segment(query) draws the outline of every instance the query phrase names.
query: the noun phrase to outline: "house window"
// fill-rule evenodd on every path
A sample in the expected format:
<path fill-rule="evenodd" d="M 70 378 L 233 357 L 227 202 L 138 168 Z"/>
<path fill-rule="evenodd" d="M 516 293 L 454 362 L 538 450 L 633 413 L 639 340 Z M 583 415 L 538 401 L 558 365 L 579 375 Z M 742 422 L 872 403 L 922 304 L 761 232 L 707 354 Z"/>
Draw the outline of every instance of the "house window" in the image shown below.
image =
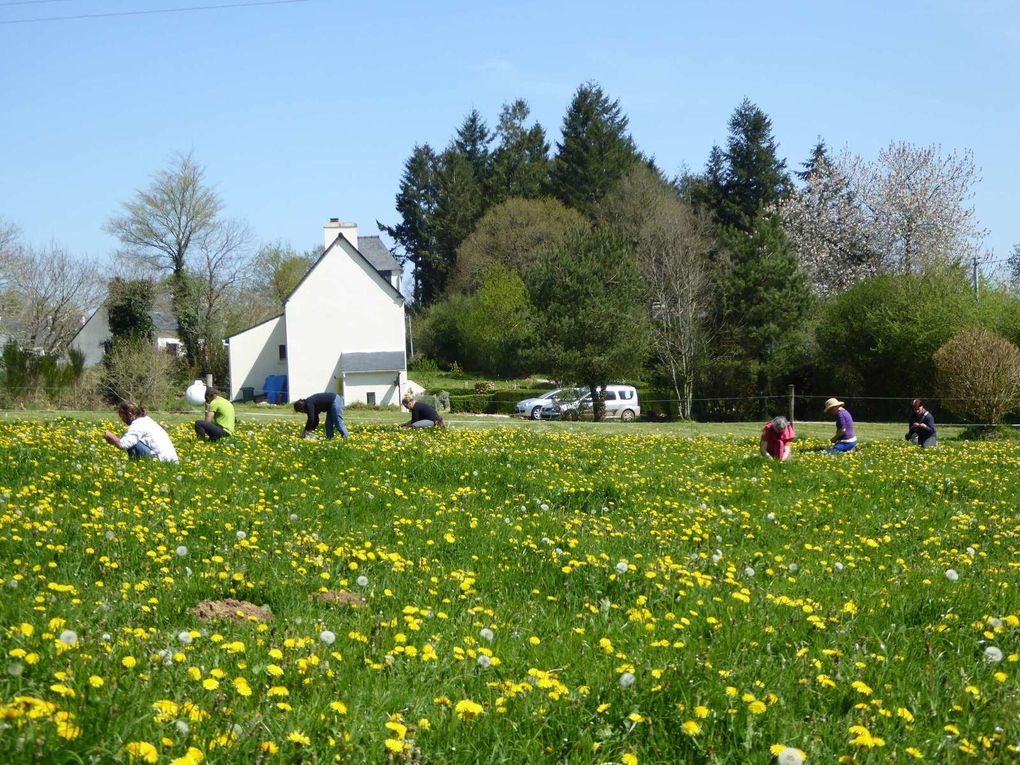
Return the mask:
<path fill-rule="evenodd" d="M 287 346 L 284 344 L 280 344 L 278 347 L 278 357 L 280 361 L 287 361 Z"/>
<path fill-rule="evenodd" d="M 366 403 L 370 406 L 376 406 L 376 392 L 368 392 L 366 395 Z"/>
<path fill-rule="evenodd" d="M 165 346 L 165 351 L 169 354 L 175 357 L 179 355 L 179 349 L 180 347 L 178 343 L 167 342 Z"/>

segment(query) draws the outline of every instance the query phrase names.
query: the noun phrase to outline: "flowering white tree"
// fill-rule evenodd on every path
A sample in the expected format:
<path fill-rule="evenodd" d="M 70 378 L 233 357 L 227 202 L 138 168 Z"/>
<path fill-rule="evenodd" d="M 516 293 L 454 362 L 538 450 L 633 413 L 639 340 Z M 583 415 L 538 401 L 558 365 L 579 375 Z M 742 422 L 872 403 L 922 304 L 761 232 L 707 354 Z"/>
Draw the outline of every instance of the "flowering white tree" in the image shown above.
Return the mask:
<path fill-rule="evenodd" d="M 945 265 L 959 264 L 979 254 L 985 231 L 979 226 L 971 200 L 978 176 L 971 152 L 942 154 L 938 146 L 917 147 L 904 143 L 894 143 L 882 150 L 874 163 L 845 151 L 831 162 L 823 156 L 806 175 L 804 186 L 779 205 L 786 233 L 797 249 L 802 267 L 810 274 L 816 291 L 824 295 L 842 291 L 872 274 L 921 272 Z"/>

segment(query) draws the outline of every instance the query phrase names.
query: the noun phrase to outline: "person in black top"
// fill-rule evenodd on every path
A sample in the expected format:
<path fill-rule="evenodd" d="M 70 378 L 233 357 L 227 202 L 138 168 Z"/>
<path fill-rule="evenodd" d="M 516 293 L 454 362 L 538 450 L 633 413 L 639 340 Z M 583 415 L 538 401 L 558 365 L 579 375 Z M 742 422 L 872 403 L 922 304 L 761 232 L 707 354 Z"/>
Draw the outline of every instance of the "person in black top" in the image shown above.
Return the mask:
<path fill-rule="evenodd" d="M 937 435 L 933 414 L 925 408 L 921 399 L 913 399 L 912 404 L 913 413 L 910 419 L 906 440 L 912 444 L 927 448 L 937 446 Z"/>
<path fill-rule="evenodd" d="M 401 425 L 401 427 L 422 428 L 441 427 L 445 426 L 442 418 L 438 413 L 435 408 L 422 402 L 416 402 L 412 394 L 407 394 L 402 401 L 403 406 L 412 412 L 410 421 Z"/>
<path fill-rule="evenodd" d="M 327 440 L 331 440 L 334 436 L 334 429 L 345 439 L 349 438 L 349 434 L 345 426 L 343 413 L 344 405 L 343 397 L 333 392 L 322 392 L 294 401 L 294 411 L 307 414 L 307 418 L 303 434 L 305 438 L 314 438 L 313 433 L 318 426 L 319 414 L 326 413 L 325 431 Z"/>

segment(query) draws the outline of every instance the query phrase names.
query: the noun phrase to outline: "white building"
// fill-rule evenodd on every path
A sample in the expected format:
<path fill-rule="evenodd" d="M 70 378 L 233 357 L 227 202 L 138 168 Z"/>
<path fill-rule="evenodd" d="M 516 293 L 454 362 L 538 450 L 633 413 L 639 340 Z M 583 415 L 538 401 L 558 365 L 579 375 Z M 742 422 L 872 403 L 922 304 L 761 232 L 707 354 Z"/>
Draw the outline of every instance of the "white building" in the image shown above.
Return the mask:
<path fill-rule="evenodd" d="M 106 345 L 112 337 L 109 326 L 109 319 L 106 306 L 103 305 L 91 314 L 71 340 L 70 347 L 83 351 L 85 358 L 85 366 L 90 367 L 101 363 L 105 354 Z M 176 320 L 168 306 L 164 309 L 155 309 L 149 312 L 154 328 L 153 343 L 159 349 L 180 356 L 184 353 L 183 345 L 178 335 Z M 169 303 L 168 299 L 159 302 Z"/>
<path fill-rule="evenodd" d="M 348 404 L 356 402 L 379 405 L 399 405 L 402 391 L 407 389 L 406 369 L 404 299 L 399 290 L 401 269 L 377 237 L 358 237 L 357 225 L 332 219 L 324 228 L 325 250 L 286 300 L 282 314 L 229 337 L 230 398 L 240 398 L 245 387 L 261 394 L 267 377 L 286 374 L 289 401 L 326 390 L 341 393 Z"/>

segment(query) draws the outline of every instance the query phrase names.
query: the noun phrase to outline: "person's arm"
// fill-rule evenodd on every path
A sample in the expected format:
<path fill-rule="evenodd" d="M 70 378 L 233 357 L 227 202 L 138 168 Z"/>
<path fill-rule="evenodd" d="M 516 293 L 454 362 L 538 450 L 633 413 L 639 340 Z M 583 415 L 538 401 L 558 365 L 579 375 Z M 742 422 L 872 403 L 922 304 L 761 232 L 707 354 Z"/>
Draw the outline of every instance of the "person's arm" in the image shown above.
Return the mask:
<path fill-rule="evenodd" d="M 759 447 L 762 456 L 769 456 L 767 443 L 766 432 L 763 428 L 761 435 Z"/>
<path fill-rule="evenodd" d="M 111 445 L 119 449 L 123 449 L 120 438 L 110 431 L 105 431 L 103 435 L 104 439 Z"/>
<path fill-rule="evenodd" d="M 305 433 L 310 433 L 314 432 L 318 425 L 318 415 L 314 403 L 308 403 L 306 423 L 304 429 Z"/>
<path fill-rule="evenodd" d="M 205 415 L 205 423 L 212 423 L 214 419 L 214 411 L 207 409 Z"/>

